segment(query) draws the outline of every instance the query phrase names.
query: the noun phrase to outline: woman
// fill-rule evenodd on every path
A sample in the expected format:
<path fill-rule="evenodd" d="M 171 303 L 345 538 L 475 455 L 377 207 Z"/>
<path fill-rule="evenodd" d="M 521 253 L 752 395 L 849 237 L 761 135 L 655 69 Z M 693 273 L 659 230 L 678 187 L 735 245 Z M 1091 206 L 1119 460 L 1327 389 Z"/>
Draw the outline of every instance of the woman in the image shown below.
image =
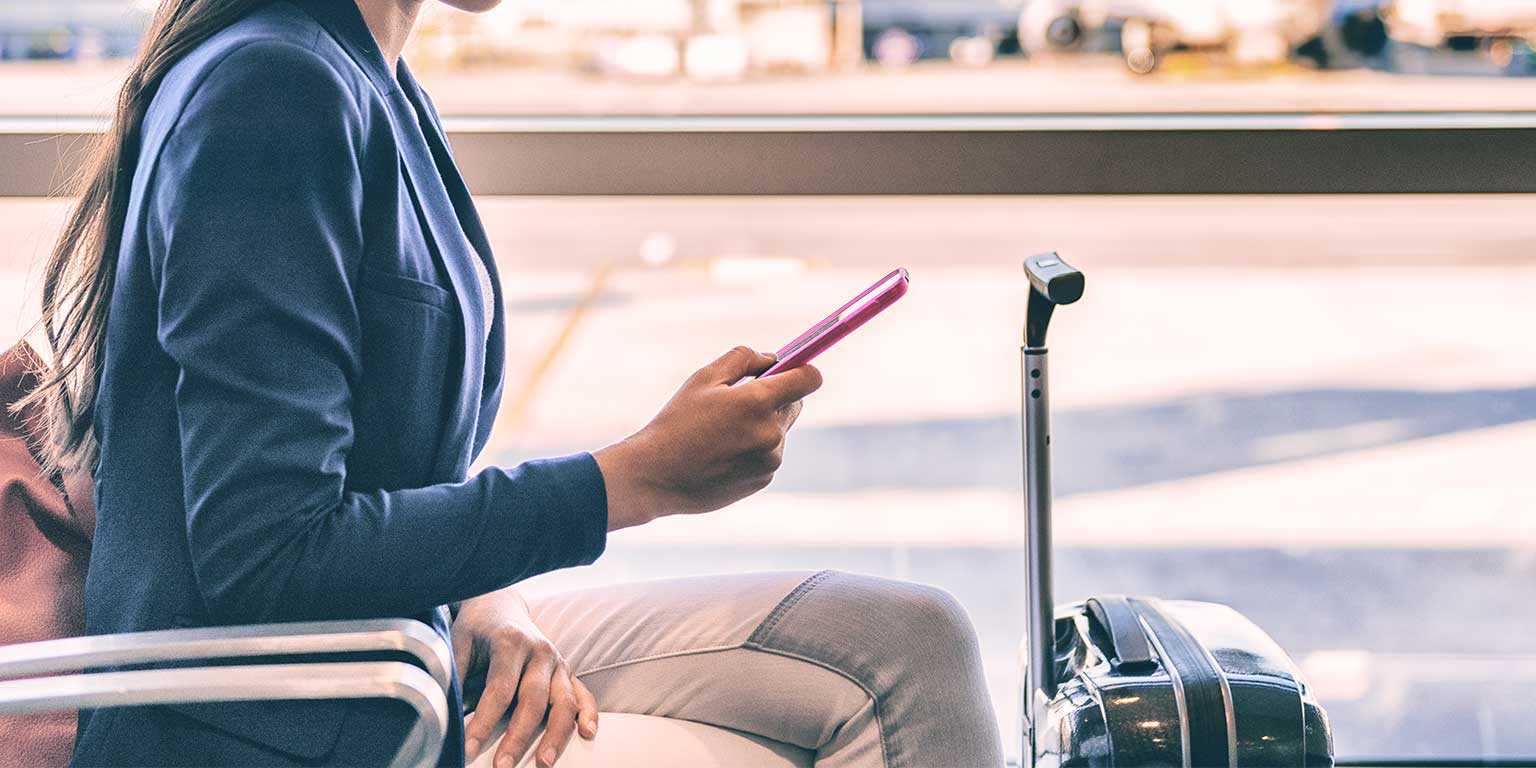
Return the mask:
<path fill-rule="evenodd" d="M 710 512 L 765 487 L 779 462 L 785 434 L 821 378 L 811 367 L 732 387 L 772 359 L 740 347 L 698 370 L 640 433 L 597 452 L 466 474 L 488 433 L 500 397 L 505 326 L 494 260 L 433 108 L 399 58 L 422 0 L 164 0 L 45 278 L 44 314 L 56 370 L 39 394 L 50 416 L 56 463 L 95 466 L 98 521 L 85 592 L 89 633 L 262 622 L 385 616 L 417 617 L 451 639 L 465 696 L 477 713 L 466 733 L 456 722 L 441 762 L 455 765 L 485 749 L 495 724 L 511 718 L 495 764 L 509 764 L 532 746 L 539 765 L 552 765 L 575 733 L 597 738 L 597 707 L 702 720 L 814 749 L 822 765 L 976 766 L 1002 763 L 972 631 L 953 599 L 933 589 L 831 572 L 763 574 L 646 584 L 525 602 L 508 585 L 540 572 L 595 561 L 608 532 L 668 515 Z M 95 711 L 81 715 L 75 758 L 79 764 L 379 764 L 403 733 L 396 711 L 362 702 L 298 702 L 279 705 L 211 705 Z M 448 0 L 464 10 L 484 10 L 497 0 Z"/>

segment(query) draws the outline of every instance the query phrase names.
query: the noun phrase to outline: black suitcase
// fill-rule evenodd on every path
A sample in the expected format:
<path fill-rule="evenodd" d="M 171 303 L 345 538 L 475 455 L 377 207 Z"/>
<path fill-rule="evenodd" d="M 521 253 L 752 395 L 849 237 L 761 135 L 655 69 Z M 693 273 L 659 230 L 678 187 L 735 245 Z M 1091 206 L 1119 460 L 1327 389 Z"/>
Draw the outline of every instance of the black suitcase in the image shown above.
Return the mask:
<path fill-rule="evenodd" d="M 1332 739 L 1327 717 L 1290 658 L 1264 631 L 1231 608 L 1219 604 L 1104 595 L 1061 607 L 1053 606 L 1051 571 L 1051 518 L 1046 331 L 1055 307 L 1077 301 L 1084 291 L 1084 276 L 1053 253 L 1028 258 L 1024 264 L 1031 284 L 1022 357 L 1025 482 L 1027 514 L 1026 575 L 1028 582 L 1021 718 L 1023 766 L 1231 766 L 1333 766 Z"/>

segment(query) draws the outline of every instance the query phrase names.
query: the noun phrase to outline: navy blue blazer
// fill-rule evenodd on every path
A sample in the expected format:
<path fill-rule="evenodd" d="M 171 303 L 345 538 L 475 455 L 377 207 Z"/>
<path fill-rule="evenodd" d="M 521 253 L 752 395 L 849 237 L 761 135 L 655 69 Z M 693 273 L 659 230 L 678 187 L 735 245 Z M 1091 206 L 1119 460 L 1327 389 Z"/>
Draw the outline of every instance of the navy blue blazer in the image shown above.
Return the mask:
<path fill-rule="evenodd" d="M 101 452 L 96 478 L 98 519 L 86 588 L 87 628 L 93 634 L 245 623 L 373 617 L 415 617 L 448 634 L 450 604 L 549 570 L 595 561 L 605 545 L 607 514 L 604 480 L 589 454 L 466 473 L 488 436 L 502 388 L 504 324 L 500 295 L 488 331 L 474 258 L 496 275 L 487 240 L 432 106 L 403 65 L 391 73 L 351 0 L 288 0 L 267 5 L 204 42 L 178 63 L 159 87 L 142 130 L 111 303 L 96 426 Z M 400 742 L 399 713 L 377 702 L 313 702 L 100 710 L 82 715 L 75 757 L 80 764 L 380 763 Z M 442 760 L 463 762 L 456 726 Z"/>

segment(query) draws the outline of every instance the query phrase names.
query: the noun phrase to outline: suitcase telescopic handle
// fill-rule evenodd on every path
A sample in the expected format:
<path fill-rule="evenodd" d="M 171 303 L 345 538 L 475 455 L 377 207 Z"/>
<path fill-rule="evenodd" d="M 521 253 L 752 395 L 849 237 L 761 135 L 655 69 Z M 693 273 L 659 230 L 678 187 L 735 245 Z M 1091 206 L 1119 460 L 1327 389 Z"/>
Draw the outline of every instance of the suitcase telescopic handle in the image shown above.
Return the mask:
<path fill-rule="evenodd" d="M 1086 286 L 1082 273 L 1065 262 L 1055 253 L 1045 253 L 1027 258 L 1023 264 L 1031 285 L 1026 311 L 1027 316 L 1021 355 L 1024 473 L 1026 504 L 1026 541 L 1025 545 L 1027 657 L 1024 670 L 1025 701 L 1021 703 L 1030 732 L 1026 734 L 1026 750 L 1032 750 L 1035 712 L 1056 695 L 1054 614 L 1051 559 L 1051 485 L 1046 332 L 1055 307 L 1078 301 Z"/>

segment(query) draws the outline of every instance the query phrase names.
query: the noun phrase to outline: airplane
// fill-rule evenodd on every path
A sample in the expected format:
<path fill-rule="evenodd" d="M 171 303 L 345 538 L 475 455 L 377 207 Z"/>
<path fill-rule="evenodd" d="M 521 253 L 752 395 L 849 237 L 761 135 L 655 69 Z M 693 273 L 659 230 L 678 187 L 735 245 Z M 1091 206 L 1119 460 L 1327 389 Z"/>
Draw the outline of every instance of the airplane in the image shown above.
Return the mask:
<path fill-rule="evenodd" d="M 1388 34 L 1393 41 L 1405 46 L 1416 46 L 1427 49 L 1448 48 L 1458 51 L 1472 51 L 1486 48 L 1502 66 L 1509 67 L 1518 49 L 1528 52 L 1536 45 L 1536 0 L 1393 0 L 1385 9 Z"/>
<path fill-rule="evenodd" d="M 1300 46 L 1320 36 L 1330 19 L 1332 0 L 1031 0 L 1021 13 L 1020 34 L 1026 51 L 1059 50 L 1081 45 L 1094 30 L 1118 30 L 1119 48 L 1129 69 L 1140 75 L 1154 71 L 1170 50 L 1206 50 L 1219 52 L 1242 64 L 1256 65 L 1286 61 Z"/>

